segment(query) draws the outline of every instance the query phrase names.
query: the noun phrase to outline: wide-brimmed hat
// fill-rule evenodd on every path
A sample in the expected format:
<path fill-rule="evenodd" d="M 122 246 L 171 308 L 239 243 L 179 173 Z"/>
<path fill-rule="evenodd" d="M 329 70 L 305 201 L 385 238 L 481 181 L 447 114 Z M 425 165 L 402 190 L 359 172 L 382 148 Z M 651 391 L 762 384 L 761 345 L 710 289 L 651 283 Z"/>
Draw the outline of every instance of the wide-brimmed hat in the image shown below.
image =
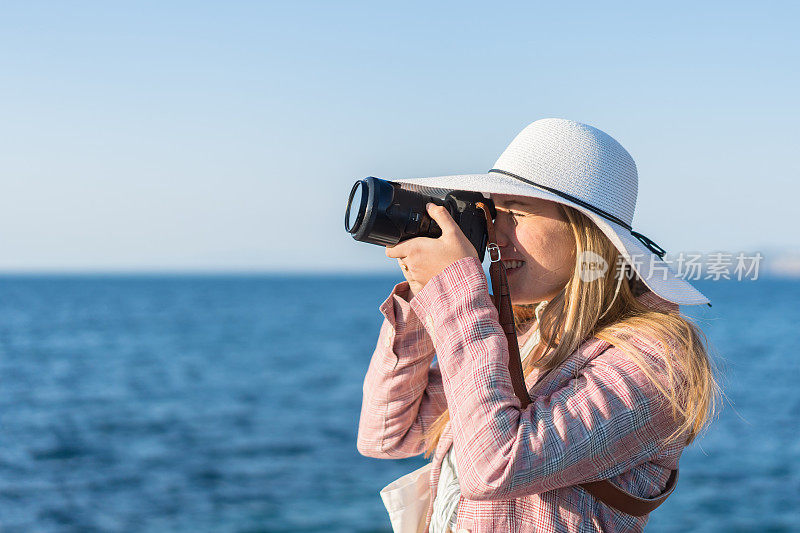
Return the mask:
<path fill-rule="evenodd" d="M 615 139 L 595 127 L 566 119 L 546 118 L 531 123 L 518 134 L 487 173 L 416 178 L 383 178 L 397 183 L 443 191 L 460 190 L 481 192 L 488 198 L 491 193 L 525 196 L 549 200 L 573 207 L 588 216 L 612 242 L 646 285 L 661 298 L 677 304 L 694 305 L 709 303 L 709 299 L 687 281 L 681 278 L 663 258 L 666 252 L 649 238 L 632 229 L 638 191 L 638 172 L 633 158 Z"/>

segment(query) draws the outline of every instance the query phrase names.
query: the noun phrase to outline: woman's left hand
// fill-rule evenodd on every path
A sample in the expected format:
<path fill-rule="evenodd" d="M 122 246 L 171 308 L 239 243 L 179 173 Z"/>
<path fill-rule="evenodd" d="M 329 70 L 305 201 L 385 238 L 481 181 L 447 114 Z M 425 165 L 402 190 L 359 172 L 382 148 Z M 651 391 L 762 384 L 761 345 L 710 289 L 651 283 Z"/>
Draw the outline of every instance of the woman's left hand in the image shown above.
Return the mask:
<path fill-rule="evenodd" d="M 477 251 L 454 220 L 446 208 L 429 202 L 426 207 L 428 213 L 436 222 L 442 230 L 442 234 L 439 238 L 417 237 L 403 241 L 393 246 L 386 246 L 386 255 L 393 258 L 397 258 L 408 267 L 407 274 L 422 287 L 434 277 L 452 263 L 463 258 L 472 256 L 478 258 Z"/>

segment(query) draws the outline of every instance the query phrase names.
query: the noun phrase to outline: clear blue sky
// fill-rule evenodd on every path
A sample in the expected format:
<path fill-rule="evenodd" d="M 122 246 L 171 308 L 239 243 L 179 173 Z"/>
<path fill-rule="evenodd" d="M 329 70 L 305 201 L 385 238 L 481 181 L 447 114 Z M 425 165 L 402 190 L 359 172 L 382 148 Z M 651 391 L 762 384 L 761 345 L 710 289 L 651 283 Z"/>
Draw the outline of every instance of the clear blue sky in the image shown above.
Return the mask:
<path fill-rule="evenodd" d="M 537 118 L 562 117 L 589 123 L 611 134 L 631 152 L 640 170 L 640 195 L 634 226 L 670 251 L 756 250 L 800 246 L 798 132 L 800 81 L 799 9 L 792 3 L 669 3 L 655 7 L 641 3 L 483 3 L 280 2 L 4 2 L 0 8 L 0 166 L 0 271 L 277 270 L 397 270 L 380 247 L 354 242 L 342 225 L 346 196 L 353 181 L 364 176 L 411 177 L 486 171 L 518 131 Z"/>

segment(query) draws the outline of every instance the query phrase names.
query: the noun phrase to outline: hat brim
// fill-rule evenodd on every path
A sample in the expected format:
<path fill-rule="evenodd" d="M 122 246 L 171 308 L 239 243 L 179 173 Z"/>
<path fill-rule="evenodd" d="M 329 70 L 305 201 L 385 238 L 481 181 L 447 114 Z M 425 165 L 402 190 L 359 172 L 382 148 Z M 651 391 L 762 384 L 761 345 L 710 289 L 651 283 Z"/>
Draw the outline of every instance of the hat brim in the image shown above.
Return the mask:
<path fill-rule="evenodd" d="M 453 190 L 463 190 L 483 193 L 488 198 L 490 194 L 503 194 L 524 196 L 544 199 L 573 207 L 590 218 L 611 241 L 648 287 L 661 298 L 680 305 L 699 305 L 709 303 L 709 299 L 696 288 L 677 274 L 668 262 L 664 261 L 651 251 L 626 228 L 599 215 L 589 209 L 568 200 L 558 195 L 499 173 L 487 173 L 417 178 L 380 178 L 393 182 L 430 188 L 442 193 Z"/>

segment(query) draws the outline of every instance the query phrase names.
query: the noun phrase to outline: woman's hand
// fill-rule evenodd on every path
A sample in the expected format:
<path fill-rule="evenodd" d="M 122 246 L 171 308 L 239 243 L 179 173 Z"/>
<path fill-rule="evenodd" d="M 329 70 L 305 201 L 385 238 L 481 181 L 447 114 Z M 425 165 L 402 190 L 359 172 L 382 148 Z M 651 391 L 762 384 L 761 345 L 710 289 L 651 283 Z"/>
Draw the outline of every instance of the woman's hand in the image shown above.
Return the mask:
<path fill-rule="evenodd" d="M 402 273 L 409 284 L 409 289 L 405 297 L 406 301 L 410 302 L 422 288 L 422 286 L 412 278 L 410 271 L 404 268 L 404 264 L 402 259 L 398 258 L 397 260 L 400 267 Z"/>
<path fill-rule="evenodd" d="M 437 223 L 443 232 L 439 238 L 418 237 L 406 240 L 395 245 L 386 247 L 386 255 L 393 258 L 397 258 L 406 279 L 409 283 L 409 301 L 434 277 L 452 263 L 465 257 L 478 257 L 477 251 L 454 220 L 446 208 L 429 202 L 426 207 L 428 213 Z"/>

